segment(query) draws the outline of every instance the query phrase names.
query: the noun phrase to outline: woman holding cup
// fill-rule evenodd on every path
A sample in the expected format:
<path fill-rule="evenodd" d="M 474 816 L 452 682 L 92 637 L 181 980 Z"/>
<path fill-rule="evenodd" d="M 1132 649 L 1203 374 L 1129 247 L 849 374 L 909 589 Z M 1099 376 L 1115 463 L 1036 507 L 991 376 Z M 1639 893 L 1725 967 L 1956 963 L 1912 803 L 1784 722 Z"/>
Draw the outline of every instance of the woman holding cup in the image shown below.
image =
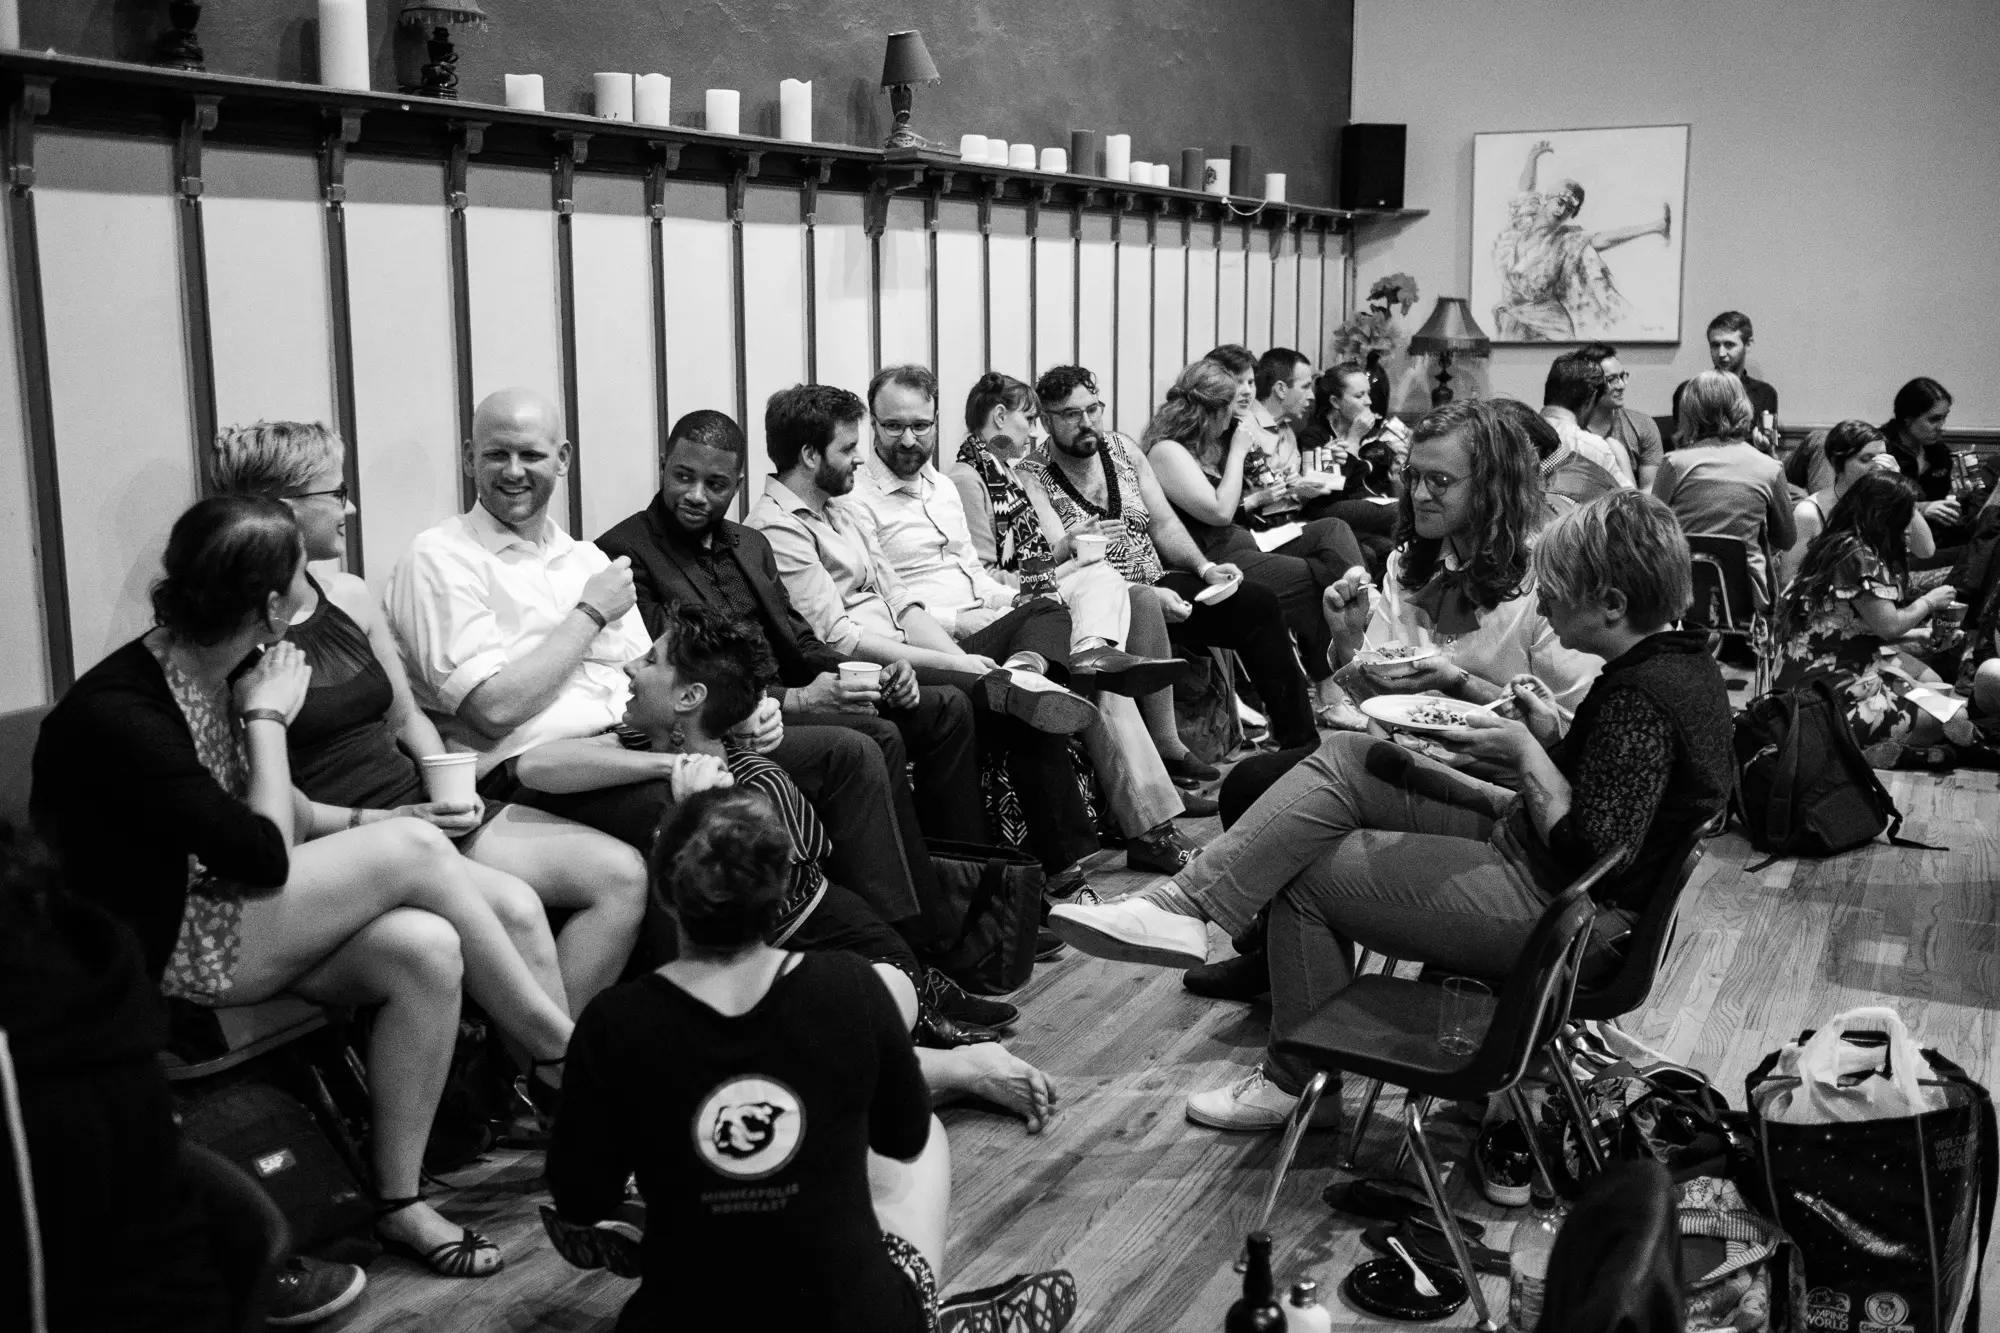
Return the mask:
<path fill-rule="evenodd" d="M 1793 508 L 1798 539 L 1789 550 L 1779 553 L 1780 587 L 1788 586 L 1796 576 L 1812 541 L 1824 531 L 1828 518 L 1839 501 L 1863 477 L 1880 470 L 1898 471 L 1898 465 L 1881 431 L 1863 420 L 1846 420 L 1827 430 L 1819 450 L 1832 479 L 1829 485 L 1808 495 Z M 1935 543 L 1921 506 L 1913 513 L 1906 537 L 1908 554 L 1914 561 L 1928 560 L 1935 552 Z"/>
<path fill-rule="evenodd" d="M 313 670 L 312 685 L 288 739 L 296 785 L 311 800 L 349 809 L 355 828 L 399 817 L 419 818 L 448 836 L 481 871 L 474 874 L 555 1004 L 572 1014 L 617 979 L 633 947 L 645 907 L 645 864 L 635 850 L 610 836 L 546 812 L 519 805 L 485 806 L 474 790 L 475 755 L 449 753 L 433 722 L 414 704 L 397 646 L 367 585 L 351 574 L 331 569 L 303 577 L 304 600 L 287 634 Z M 262 422 L 220 431 L 213 453 L 211 473 L 220 491 L 281 500 L 299 523 L 309 561 L 335 561 L 345 552 L 345 524 L 353 513 L 343 482 L 343 450 L 338 435 L 316 423 Z M 572 911 L 559 937 L 551 941 L 544 905 Z"/>

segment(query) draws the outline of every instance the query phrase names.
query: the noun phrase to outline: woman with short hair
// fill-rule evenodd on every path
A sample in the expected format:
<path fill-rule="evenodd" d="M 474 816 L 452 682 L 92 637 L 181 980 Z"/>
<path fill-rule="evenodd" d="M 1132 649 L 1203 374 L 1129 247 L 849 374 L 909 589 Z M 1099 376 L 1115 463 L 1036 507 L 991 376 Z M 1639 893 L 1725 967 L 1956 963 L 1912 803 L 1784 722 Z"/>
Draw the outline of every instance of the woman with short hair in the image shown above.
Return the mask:
<path fill-rule="evenodd" d="M 1689 442 L 1665 455 L 1651 491 L 1672 509 L 1689 535 L 1725 535 L 1743 541 L 1758 614 L 1769 615 L 1776 596 L 1770 564 L 1771 553 L 1785 551 L 1797 542 L 1791 500 L 1781 465 L 1750 441 L 1753 427 L 1751 404 L 1739 380 L 1732 374 L 1710 370 L 1689 381 L 1680 395 L 1676 438 Z"/>

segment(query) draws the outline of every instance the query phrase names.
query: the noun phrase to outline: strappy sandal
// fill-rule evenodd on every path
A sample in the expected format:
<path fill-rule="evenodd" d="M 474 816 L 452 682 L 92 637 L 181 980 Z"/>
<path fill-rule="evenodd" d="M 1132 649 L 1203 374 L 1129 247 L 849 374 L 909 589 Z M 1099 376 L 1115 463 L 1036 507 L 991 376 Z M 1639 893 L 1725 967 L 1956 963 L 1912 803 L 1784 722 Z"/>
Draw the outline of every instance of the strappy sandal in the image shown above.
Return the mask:
<path fill-rule="evenodd" d="M 535 1076 L 538 1070 L 563 1064 L 563 1058 L 531 1061 L 528 1072 L 516 1075 L 510 1086 L 516 1107 L 512 1122 L 504 1125 L 495 1139 L 500 1146 L 536 1150 L 546 1150 L 561 1103 L 561 1088 Z"/>
<path fill-rule="evenodd" d="M 609 1219 L 588 1226 L 564 1221 L 551 1206 L 543 1205 L 539 1209 L 545 1232 L 559 1255 L 575 1267 L 587 1270 L 605 1269 L 619 1278 L 634 1279 L 642 1276 L 641 1249 L 643 1229 L 624 1219 Z"/>
<path fill-rule="evenodd" d="M 1002 1282 L 949 1297 L 938 1307 L 938 1333 L 1059 1333 L 1068 1325 L 1076 1310 L 1077 1296 L 1074 1278 L 1068 1270 L 1058 1269 L 1031 1274 L 1018 1274 Z"/>
<path fill-rule="evenodd" d="M 480 1233 L 468 1227 L 462 1228 L 460 1237 L 421 1251 L 412 1243 L 384 1234 L 380 1224 L 382 1219 L 422 1202 L 420 1194 L 410 1197 L 381 1199 L 375 1209 L 375 1235 L 386 1251 L 404 1256 L 426 1267 L 439 1276 L 454 1278 L 484 1278 L 498 1272 L 504 1265 L 504 1258 L 499 1258 L 499 1247 Z M 489 1268 L 478 1268 L 478 1254 L 491 1250 L 498 1260 Z"/>

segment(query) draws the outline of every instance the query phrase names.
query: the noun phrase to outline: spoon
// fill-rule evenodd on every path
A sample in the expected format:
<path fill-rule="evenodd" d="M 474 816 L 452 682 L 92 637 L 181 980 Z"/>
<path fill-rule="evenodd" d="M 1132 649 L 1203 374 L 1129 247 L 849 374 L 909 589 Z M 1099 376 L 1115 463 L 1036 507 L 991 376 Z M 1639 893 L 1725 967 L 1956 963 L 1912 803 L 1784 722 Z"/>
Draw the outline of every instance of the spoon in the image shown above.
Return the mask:
<path fill-rule="evenodd" d="M 1413 1275 L 1415 1288 L 1418 1294 L 1424 1297 L 1434 1299 L 1439 1298 L 1439 1292 L 1422 1268 L 1411 1255 L 1398 1238 L 1392 1235 L 1388 1239 L 1389 1245 L 1408 1267 Z"/>

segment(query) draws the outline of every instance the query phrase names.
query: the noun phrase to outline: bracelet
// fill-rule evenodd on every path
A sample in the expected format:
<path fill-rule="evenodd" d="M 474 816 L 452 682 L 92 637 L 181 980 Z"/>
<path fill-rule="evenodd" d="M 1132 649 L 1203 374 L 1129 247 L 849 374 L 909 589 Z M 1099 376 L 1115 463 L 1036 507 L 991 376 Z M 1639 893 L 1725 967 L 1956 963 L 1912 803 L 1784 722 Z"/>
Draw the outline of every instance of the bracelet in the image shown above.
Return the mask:
<path fill-rule="evenodd" d="M 356 829 L 362 826 L 363 808 L 356 807 L 351 809 L 347 824 L 348 829 Z"/>
<path fill-rule="evenodd" d="M 579 601 L 574 609 L 580 611 L 590 619 L 600 631 L 606 628 L 608 624 L 606 616 L 591 604 L 586 601 Z"/>
<path fill-rule="evenodd" d="M 245 725 L 254 721 L 272 721 L 283 727 L 288 727 L 289 720 L 286 714 L 279 710 L 267 708 L 254 708 L 241 712 L 240 718 Z"/>

